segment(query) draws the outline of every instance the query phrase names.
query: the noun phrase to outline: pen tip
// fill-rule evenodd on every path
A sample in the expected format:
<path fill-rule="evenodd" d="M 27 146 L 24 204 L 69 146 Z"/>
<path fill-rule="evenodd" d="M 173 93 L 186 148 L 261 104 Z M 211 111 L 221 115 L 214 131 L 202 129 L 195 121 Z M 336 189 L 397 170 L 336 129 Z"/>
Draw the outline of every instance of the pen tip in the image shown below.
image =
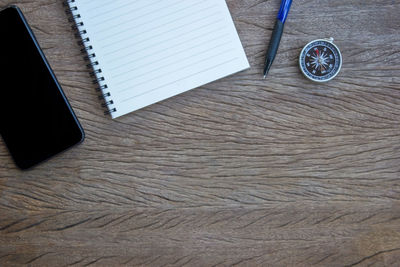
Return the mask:
<path fill-rule="evenodd" d="M 272 64 L 272 61 L 268 60 L 267 59 L 266 65 L 264 69 L 263 75 L 264 73 L 264 79 L 266 78 L 268 74 Z"/>

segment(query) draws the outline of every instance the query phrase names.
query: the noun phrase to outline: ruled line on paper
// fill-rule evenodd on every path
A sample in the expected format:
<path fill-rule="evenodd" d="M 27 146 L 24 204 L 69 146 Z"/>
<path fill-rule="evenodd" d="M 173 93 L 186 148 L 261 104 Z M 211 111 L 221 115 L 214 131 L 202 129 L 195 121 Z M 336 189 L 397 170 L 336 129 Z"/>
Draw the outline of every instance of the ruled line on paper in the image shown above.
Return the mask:
<path fill-rule="evenodd" d="M 188 50 L 184 50 L 173 54 L 163 58 L 160 58 L 151 62 L 141 66 L 137 66 L 134 68 L 118 74 L 119 75 L 115 75 L 112 77 L 118 77 L 123 76 L 132 72 L 138 69 L 145 69 L 152 65 L 153 64 L 174 56 L 176 56 L 183 52 L 190 51 Z M 212 47 L 208 47 L 208 48 L 197 53 L 196 53 L 195 57 L 201 55 L 220 47 L 228 44 L 232 42 L 229 41 L 224 43 L 216 45 L 217 46 Z M 167 63 L 169 64 L 162 65 L 158 65 L 157 68 L 152 68 L 150 72 L 146 72 L 146 74 L 155 72 L 159 70 L 172 65 L 171 63 Z M 185 61 L 185 60 L 190 59 L 194 57 L 193 54 L 182 59 L 181 58 L 179 63 L 181 63 Z M 134 79 L 135 78 L 129 78 L 131 79 L 124 80 L 117 83 L 115 84 L 118 85 L 123 84 L 130 81 Z M 192 64 L 196 64 L 201 62 L 196 62 Z M 138 77 L 134 77 L 136 78 L 140 77 L 139 75 Z"/>
<path fill-rule="evenodd" d="M 102 13 L 98 13 L 90 17 L 89 19 L 93 21 L 95 18 L 99 18 L 99 17 L 103 18 L 103 16 L 107 14 L 109 14 L 113 11 L 123 10 L 122 9 L 124 8 L 122 7 L 131 6 L 133 3 L 134 5 L 138 3 L 135 3 L 130 2 L 128 3 L 126 5 L 126 3 L 121 6 L 107 9 L 106 11 Z M 119 14 L 118 16 L 112 16 L 111 19 L 118 19 L 122 16 L 125 15 L 129 14 L 133 11 L 135 10 L 139 10 L 153 5 L 158 4 L 158 2 L 154 2 L 149 4 L 148 4 L 140 8 L 133 9 L 123 14 Z M 104 20 L 102 19 L 101 23 L 98 24 L 100 24 L 109 21 L 110 19 L 108 20 Z"/>
<path fill-rule="evenodd" d="M 99 5 L 98 6 L 98 1 L 87 1 L 86 4 L 90 4 L 88 5 L 95 3 L 95 6 L 90 8 L 92 12 L 95 10 L 102 8 L 105 8 L 103 7 L 107 6 L 117 3 L 115 2 L 125 1 L 123 0 L 111 0 L 113 1 L 108 1 L 108 3 L 107 4 Z"/>
<path fill-rule="evenodd" d="M 174 81 L 157 87 L 149 90 L 140 94 L 133 96 L 132 96 L 121 101 L 122 102 L 126 102 L 138 97 L 145 95 L 159 89 L 173 84 L 192 77 L 200 74 L 217 68 L 232 62 L 238 59 L 238 57 L 234 57 L 236 58 L 224 62 L 214 66 L 211 66 L 198 72 L 184 77 Z"/>
<path fill-rule="evenodd" d="M 157 10 L 152 10 L 145 14 L 141 14 L 140 16 L 133 16 L 135 17 L 128 19 L 130 20 L 121 21 L 116 24 L 113 25 L 100 31 L 95 32 L 97 33 L 101 33 L 106 32 L 112 29 L 114 29 L 118 26 L 132 22 L 140 19 L 154 13 L 159 11 L 165 9 L 165 7 L 163 7 Z M 194 6 L 196 5 L 191 5 L 193 6 L 186 7 L 180 10 L 170 13 L 165 16 L 157 17 L 157 19 L 165 18 L 165 17 L 181 12 L 181 11 L 189 8 Z M 173 4 L 169 4 L 168 6 L 169 8 L 173 7 L 177 5 L 181 5 L 181 3 L 182 2 L 178 1 Z M 145 25 L 149 23 L 149 21 L 146 21 L 146 22 L 136 25 L 135 26 L 135 27 L 139 27 Z M 204 3 L 204 1 L 200 1 L 196 4 L 200 4 Z M 122 31 L 119 32 L 125 32 L 126 30 Z"/>
<path fill-rule="evenodd" d="M 162 35 L 173 32 L 179 29 L 189 26 L 191 26 L 187 24 L 183 24 L 185 25 L 179 25 L 179 26 L 168 30 L 161 33 L 161 34 L 142 40 L 141 42 L 135 43 L 136 44 L 147 41 L 152 39 L 157 38 Z M 116 44 L 125 42 L 126 41 L 136 38 L 142 34 L 151 32 L 153 30 L 148 30 L 150 31 L 145 31 L 139 34 L 133 35 L 135 36 L 129 36 L 123 40 L 119 40 L 104 46 L 102 46 L 103 49 Z M 220 13 L 216 12 L 210 15 L 206 16 L 194 21 L 191 21 L 191 24 L 193 24 L 210 18 Z M 119 52 L 122 49 L 126 48 L 131 47 L 131 43 L 130 45 L 123 48 L 118 49 L 111 52 L 108 52 L 108 54 L 111 54 L 115 52 Z M 207 25 L 212 25 L 212 23 L 208 23 Z M 194 30 L 198 30 L 196 29 L 191 29 L 191 31 Z M 222 19 L 218 19 L 219 22 Z"/>
<path fill-rule="evenodd" d="M 130 48 L 134 45 L 137 45 L 159 37 L 159 36 L 164 35 L 167 33 L 170 33 L 186 26 L 188 25 L 183 25 L 165 32 L 157 36 L 154 36 L 141 41 L 136 43 L 130 44 L 126 46 L 110 52 L 107 52 L 106 55 L 107 56 L 114 54 L 128 48 Z M 181 33 L 180 36 L 187 34 L 191 32 L 199 30 L 207 27 L 211 25 L 216 24 L 221 21 L 222 21 L 222 19 L 218 19 L 208 24 L 200 26 L 200 27 L 194 29 L 190 29 L 184 33 Z M 197 21 L 197 22 L 203 20 L 208 19 L 217 14 L 214 14 L 210 16 Z M 159 42 L 165 41 L 169 41 L 174 39 L 177 37 L 172 37 L 172 38 L 165 40 L 160 40 Z"/>
<path fill-rule="evenodd" d="M 125 68 L 126 68 L 126 66 L 152 56 L 154 56 L 169 50 L 169 49 L 178 47 L 183 45 L 187 43 L 186 39 L 185 41 L 182 42 L 178 44 L 171 47 L 166 47 L 154 52 L 152 52 L 141 57 L 121 64 L 113 68 L 110 68 L 110 70 L 114 71 L 118 69 Z M 182 53 L 183 52 L 202 46 L 213 41 L 216 41 L 225 38 L 229 36 L 229 34 L 224 34 L 222 35 L 221 35 L 217 38 L 208 39 L 191 47 L 183 49 L 178 52 L 174 53 L 173 55 Z M 191 39 L 192 42 L 202 37 L 204 37 L 217 32 L 222 30 L 221 29 L 217 29 L 209 32 L 205 34 L 203 34 Z M 132 55 L 145 50 L 151 49 L 153 47 L 146 47 L 146 48 L 139 50 L 138 50 L 133 53 L 125 55 L 127 56 L 132 56 Z M 154 46 L 154 47 L 158 45 L 158 44 Z"/>
<path fill-rule="evenodd" d="M 175 19 L 174 20 L 167 23 L 164 23 L 157 27 L 152 28 L 151 30 L 152 30 L 164 27 L 170 24 L 186 18 L 191 16 L 194 14 L 202 12 L 208 9 L 210 9 L 210 7 L 199 10 L 196 10 L 196 11 L 182 17 Z M 175 12 L 167 14 L 167 15 L 156 18 L 159 19 L 165 18 L 183 11 L 184 10 L 188 9 L 200 4 L 204 3 L 200 1 L 194 5 L 187 7 L 184 8 Z M 106 40 L 126 32 L 130 30 L 129 29 L 125 29 L 125 30 L 120 31 L 104 37 L 98 41 L 102 41 Z M 140 24 L 134 26 L 139 27 L 147 25 L 153 21 L 147 21 Z M 144 33 L 146 33 L 149 31 L 143 31 L 143 32 L 136 34 L 135 35 L 135 36 L 140 35 Z M 136 17 L 136 18 L 129 21 L 130 22 L 140 19 L 142 16 L 141 17 Z M 149 14 L 153 13 L 153 11 L 152 11 L 147 14 L 143 16 L 143 17 Z M 216 6 L 212 5 L 211 8 Z"/>
<path fill-rule="evenodd" d="M 152 46 L 146 47 L 142 49 L 134 51 L 134 52 L 127 55 L 125 56 L 130 56 L 134 54 L 148 50 L 152 52 L 151 53 L 138 59 L 142 59 L 145 57 L 150 56 L 154 54 L 158 54 L 164 51 L 165 50 L 170 49 L 177 46 L 182 45 L 189 43 L 187 40 L 185 40 L 181 43 L 168 47 L 163 48 L 157 51 L 152 51 L 152 48 L 155 48 L 159 46 L 161 44 L 157 43 Z M 225 30 L 224 28 L 218 28 L 220 29 L 213 30 L 206 33 L 202 35 L 199 35 L 195 37 L 191 38 L 191 41 L 194 41 L 208 35 L 214 34 L 220 31 Z M 118 58 L 113 58 L 113 60 L 111 61 L 106 61 L 109 63 L 116 63 L 114 62 L 125 58 L 126 57 L 120 57 Z M 135 62 L 137 60 L 136 59 L 126 63 L 126 64 Z M 166 42 L 176 38 L 172 38 L 172 39 L 165 41 Z M 227 36 L 228 34 L 224 35 Z"/>
<path fill-rule="evenodd" d="M 179 66 L 179 68 L 169 72 L 162 75 L 156 76 L 157 77 L 152 77 L 152 80 L 158 79 L 169 75 L 178 71 L 195 65 L 206 61 L 214 58 L 221 55 L 226 54 L 232 51 L 228 50 L 227 51 L 218 53 L 219 54 L 213 54 L 213 55 L 206 58 L 202 58 L 202 59 L 196 62 L 189 62 L 191 63 L 184 66 Z M 133 87 L 137 87 L 138 86 L 149 82 L 149 80 L 146 80 L 142 82 L 131 86 L 127 88 L 119 90 L 118 92 L 121 93 L 129 90 Z M 154 72 L 156 71 L 151 71 L 146 73 L 141 76 L 140 76 L 134 78 L 139 78 Z M 131 81 L 131 80 L 127 81 L 124 83 Z"/>
<path fill-rule="evenodd" d="M 155 5 L 159 3 L 154 3 L 141 7 L 142 8 L 137 8 L 132 11 L 125 13 L 120 16 L 118 16 L 118 20 L 119 20 L 124 16 L 129 15 L 131 16 L 129 17 L 133 17 L 135 13 L 132 12 L 134 11 L 140 14 L 140 16 L 135 18 L 142 18 L 151 14 L 155 12 L 154 10 L 148 12 L 144 14 L 140 12 L 140 13 L 136 11 L 138 11 Z M 113 20 L 117 20 L 115 16 L 107 19 L 103 19 L 103 20 L 98 22 L 97 25 L 98 26 L 106 23 L 109 24 L 110 24 L 109 22 Z M 162 7 L 158 10 L 164 9 L 167 7 L 169 7 L 169 5 L 167 5 Z M 173 4 L 180 4 L 179 0 L 178 1 Z M 119 21 L 118 21 L 118 24 L 116 24 L 117 26 L 121 24 Z M 115 28 L 114 26 L 113 28 Z"/>

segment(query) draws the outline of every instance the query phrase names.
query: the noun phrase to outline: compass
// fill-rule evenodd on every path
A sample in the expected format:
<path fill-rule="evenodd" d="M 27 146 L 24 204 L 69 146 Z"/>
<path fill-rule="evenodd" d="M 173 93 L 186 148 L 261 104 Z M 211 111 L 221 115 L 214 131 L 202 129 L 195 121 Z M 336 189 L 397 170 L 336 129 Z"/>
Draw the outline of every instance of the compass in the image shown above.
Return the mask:
<path fill-rule="evenodd" d="M 337 76 L 340 71 L 342 64 L 342 56 L 339 49 L 333 42 L 333 37 L 328 39 L 321 39 L 315 40 L 307 44 L 303 49 L 300 55 L 299 60 L 300 68 L 304 75 L 309 79 L 316 82 L 326 82 L 332 79 Z"/>

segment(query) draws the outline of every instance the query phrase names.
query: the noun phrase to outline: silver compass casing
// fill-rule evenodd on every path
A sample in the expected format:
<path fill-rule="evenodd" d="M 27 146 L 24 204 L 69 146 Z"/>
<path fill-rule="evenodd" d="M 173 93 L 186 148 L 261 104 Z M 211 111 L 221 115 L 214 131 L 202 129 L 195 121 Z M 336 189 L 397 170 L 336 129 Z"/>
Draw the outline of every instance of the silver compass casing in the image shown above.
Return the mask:
<path fill-rule="evenodd" d="M 337 76 L 340 73 L 343 61 L 341 52 L 339 48 L 333 43 L 334 39 L 335 38 L 329 37 L 331 38 L 320 39 L 316 39 L 306 44 L 302 50 L 299 57 L 299 67 L 305 77 L 312 81 L 321 83 L 330 81 L 331 80 Z M 319 41 L 328 42 L 337 50 L 340 61 L 340 63 L 338 69 L 335 74 L 328 78 L 323 80 L 315 79 L 309 76 L 304 70 L 302 66 L 302 61 L 303 55 L 308 46 L 309 46 L 313 43 L 317 42 Z"/>

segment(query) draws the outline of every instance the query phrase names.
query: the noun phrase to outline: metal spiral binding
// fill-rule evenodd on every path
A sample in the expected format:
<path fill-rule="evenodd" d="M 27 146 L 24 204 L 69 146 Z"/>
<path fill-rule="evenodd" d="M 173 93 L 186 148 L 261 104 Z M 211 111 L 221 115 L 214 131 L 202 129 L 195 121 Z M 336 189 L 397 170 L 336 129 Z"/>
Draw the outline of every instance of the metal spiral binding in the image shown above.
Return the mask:
<path fill-rule="evenodd" d="M 90 43 L 90 39 L 87 35 L 86 29 L 84 29 L 84 25 L 83 21 L 78 20 L 82 17 L 78 12 L 78 7 L 73 5 L 77 0 L 65 0 L 63 3 L 66 9 L 66 12 L 69 18 L 69 21 L 74 24 L 71 28 L 76 32 L 75 36 L 81 40 L 77 43 L 82 47 L 81 52 L 85 54 L 84 60 L 88 62 L 87 68 L 93 70 L 89 75 L 94 78 L 93 84 L 99 84 L 95 91 L 102 92 L 98 99 L 103 99 L 102 107 L 109 109 L 105 113 L 106 116 L 117 111 L 117 109 L 113 106 L 114 102 L 111 98 L 111 93 L 107 91 L 108 87 L 106 83 L 105 79 L 102 75 L 102 71 L 99 63 L 96 58 L 96 54 L 93 52 L 93 47 Z"/>

